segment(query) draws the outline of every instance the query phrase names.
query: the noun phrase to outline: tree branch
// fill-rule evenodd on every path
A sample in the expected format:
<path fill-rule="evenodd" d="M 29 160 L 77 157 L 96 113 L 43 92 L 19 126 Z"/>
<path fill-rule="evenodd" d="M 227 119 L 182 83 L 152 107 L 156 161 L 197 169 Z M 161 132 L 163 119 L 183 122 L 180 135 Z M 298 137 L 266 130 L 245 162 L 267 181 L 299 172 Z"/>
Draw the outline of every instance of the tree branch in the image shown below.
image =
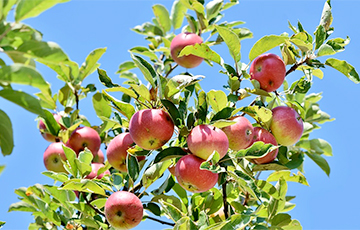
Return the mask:
<path fill-rule="evenodd" d="M 226 220 L 229 216 L 228 209 L 228 205 L 227 198 L 226 189 L 227 181 L 224 181 L 226 182 L 222 184 L 223 201 L 224 209 L 224 214 Z"/>
<path fill-rule="evenodd" d="M 92 205 L 89 201 L 86 196 L 86 193 L 84 192 L 82 192 L 82 194 L 87 205 L 89 205 L 96 213 L 100 214 L 100 215 L 105 217 L 105 222 L 109 227 L 109 224 L 104 213 L 102 212 L 97 208 Z"/>
<path fill-rule="evenodd" d="M 158 222 L 162 224 L 171 226 L 175 226 L 175 223 L 172 223 L 160 220 L 149 216 L 146 216 L 146 218 L 147 218 L 154 221 Z"/>
<path fill-rule="evenodd" d="M 309 59 L 307 56 L 303 61 L 295 63 L 286 73 L 285 76 L 289 75 L 290 73 L 294 71 L 300 66 L 306 63 Z"/>

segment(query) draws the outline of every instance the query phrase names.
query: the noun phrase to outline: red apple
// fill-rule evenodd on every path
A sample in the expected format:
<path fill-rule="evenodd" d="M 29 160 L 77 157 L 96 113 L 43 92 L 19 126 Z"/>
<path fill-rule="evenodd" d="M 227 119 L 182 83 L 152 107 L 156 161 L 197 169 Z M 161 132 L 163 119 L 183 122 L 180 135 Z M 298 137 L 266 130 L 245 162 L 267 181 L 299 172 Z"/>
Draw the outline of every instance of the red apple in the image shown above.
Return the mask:
<path fill-rule="evenodd" d="M 303 122 L 300 116 L 293 108 L 285 106 L 279 106 L 272 109 L 272 121 L 270 125 L 270 128 L 278 143 L 285 146 L 289 146 L 294 144 L 299 141 L 303 133 Z"/>
<path fill-rule="evenodd" d="M 63 172 L 67 173 L 67 172 L 64 167 L 62 161 L 66 161 L 67 159 L 63 149 L 63 145 L 65 145 L 61 142 L 54 142 L 49 145 L 45 151 L 43 157 L 44 164 L 47 170 L 57 172 Z"/>
<path fill-rule="evenodd" d="M 48 131 L 46 126 L 43 120 L 40 119 L 38 125 L 38 127 L 43 138 L 48 141 L 51 142 L 55 142 L 57 138 L 58 139 L 60 138 L 53 135 Z M 61 115 L 55 113 L 53 114 L 54 118 L 61 127 L 61 129 L 66 129 L 65 127 L 60 124 Z"/>
<path fill-rule="evenodd" d="M 130 229 L 136 227 L 141 221 L 143 217 L 143 207 L 142 203 L 138 197 L 132 193 L 125 191 L 117 191 L 110 195 L 107 200 L 105 204 L 105 210 L 104 208 L 105 215 L 107 220 L 113 228 L 118 229 Z"/>
<path fill-rule="evenodd" d="M 88 179 L 92 179 L 96 178 L 97 179 L 101 179 L 105 174 L 110 175 L 110 171 L 108 170 L 107 170 L 99 175 L 98 174 L 99 169 L 104 167 L 105 165 L 102 163 L 93 163 L 91 164 L 92 170 L 85 178 Z"/>
<path fill-rule="evenodd" d="M 99 149 L 99 150 L 95 156 L 94 157 L 92 161 L 92 162 L 97 163 L 104 163 L 105 160 L 104 155 L 101 149 Z"/>
<path fill-rule="evenodd" d="M 78 154 L 85 149 L 86 146 L 90 151 L 91 151 L 94 156 L 95 157 L 99 150 L 100 149 L 101 141 L 100 137 L 97 131 L 90 127 L 79 127 L 72 132 L 67 143 L 67 146 L 74 150 L 77 154 Z"/>
<path fill-rule="evenodd" d="M 126 159 L 128 154 L 127 150 L 134 144 L 133 138 L 132 140 L 130 133 L 121 133 L 112 139 L 109 144 L 106 151 L 108 162 L 116 169 L 122 172 L 127 172 Z"/>
<path fill-rule="evenodd" d="M 173 134 L 174 130 L 174 124 L 169 114 L 161 109 L 145 109 L 136 112 L 131 118 L 129 124 L 129 130 L 131 137 L 136 144 L 140 147 L 146 150 L 154 150 L 160 148 L 170 140 Z"/>
<path fill-rule="evenodd" d="M 196 67 L 202 63 L 203 59 L 203 58 L 191 54 L 189 55 L 185 55 L 181 57 L 178 57 L 178 56 L 183 48 L 189 45 L 201 44 L 203 42 L 201 37 L 196 34 L 187 32 L 183 33 L 181 33 L 174 37 L 172 41 L 171 42 L 170 48 L 171 56 L 176 63 L 186 68 L 192 68 Z"/>
<path fill-rule="evenodd" d="M 263 128 L 259 127 L 254 127 L 254 133 L 253 140 L 251 144 L 251 145 L 256 142 L 259 141 L 261 141 L 267 144 L 269 143 L 275 146 L 279 145 L 278 144 L 275 138 L 270 132 Z M 253 162 L 257 164 L 264 164 L 272 162 L 277 156 L 278 153 L 278 149 L 275 149 L 264 156 L 260 158 L 258 158 L 252 159 Z"/>
<path fill-rule="evenodd" d="M 272 92 L 279 88 L 282 84 L 284 80 L 286 73 L 286 69 L 284 61 L 278 56 L 274 54 L 262 54 L 255 59 L 252 63 L 250 67 L 250 73 L 251 79 L 257 80 L 260 84 L 260 88 L 268 92 Z"/>
<path fill-rule="evenodd" d="M 216 150 L 219 154 L 221 159 L 225 156 L 228 150 L 229 146 L 229 141 L 225 133 L 220 129 L 216 127 L 209 125 L 203 124 L 194 127 L 191 131 L 187 138 L 187 144 L 189 149 L 192 154 L 205 160 L 207 160 L 210 155 Z"/>
<path fill-rule="evenodd" d="M 247 148 L 252 141 L 253 137 L 253 127 L 249 120 L 246 118 L 242 116 L 237 116 L 230 119 L 231 120 L 236 122 L 235 124 L 222 128 L 223 132 L 224 131 L 228 138 L 229 142 L 229 148 L 235 151 L 236 151 Z"/>
<path fill-rule="evenodd" d="M 175 175 L 178 182 L 185 190 L 196 193 L 204 192 L 214 187 L 218 180 L 218 174 L 212 172 L 207 170 L 200 169 L 201 163 L 205 161 L 197 157 L 192 154 L 186 155 L 180 158 L 175 167 Z"/>

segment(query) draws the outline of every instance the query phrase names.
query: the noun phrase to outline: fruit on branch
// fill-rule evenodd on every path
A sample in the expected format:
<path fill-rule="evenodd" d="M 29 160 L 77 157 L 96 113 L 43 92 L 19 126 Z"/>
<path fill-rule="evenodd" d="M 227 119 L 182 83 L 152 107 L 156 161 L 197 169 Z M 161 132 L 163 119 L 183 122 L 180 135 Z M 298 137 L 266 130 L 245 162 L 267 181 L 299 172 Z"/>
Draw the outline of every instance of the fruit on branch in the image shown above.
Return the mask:
<path fill-rule="evenodd" d="M 188 68 L 192 68 L 196 67 L 202 63 L 203 59 L 203 58 L 191 54 L 189 55 L 185 55 L 181 57 L 178 57 L 178 56 L 183 48 L 189 45 L 201 44 L 203 41 L 201 37 L 194 33 L 185 32 L 179 34 L 172 39 L 170 47 L 171 56 L 176 63 L 183 67 Z"/>
<path fill-rule="evenodd" d="M 104 154 L 100 148 L 99 150 L 95 156 L 94 157 L 92 161 L 92 162 L 97 163 L 104 163 L 105 160 L 104 155 Z"/>
<path fill-rule="evenodd" d="M 267 144 L 269 143 L 275 146 L 279 145 L 278 144 L 275 138 L 270 132 L 265 129 L 261 127 L 254 127 L 254 135 L 252 144 L 258 141 L 261 141 Z M 258 158 L 252 159 L 253 162 L 257 164 L 264 164 L 272 162 L 277 156 L 278 153 L 278 149 L 276 149 L 268 153 L 264 156 L 260 158 Z"/>
<path fill-rule="evenodd" d="M 286 73 L 286 67 L 284 61 L 278 56 L 274 54 L 269 53 L 267 54 L 263 54 L 257 57 L 251 64 L 250 69 L 250 73 L 251 79 L 257 80 L 260 84 L 260 88 L 268 92 L 272 92 L 279 88 L 282 84 L 284 80 Z"/>
<path fill-rule="evenodd" d="M 130 133 L 121 133 L 112 139 L 108 145 L 106 152 L 108 162 L 111 165 L 116 169 L 122 172 L 127 172 L 126 159 L 128 154 L 127 150 L 132 146 L 134 145 L 134 141 L 131 137 Z"/>
<path fill-rule="evenodd" d="M 38 125 L 38 127 L 43 138 L 48 141 L 51 142 L 55 142 L 58 137 L 55 136 L 49 132 L 43 120 L 40 119 Z M 60 115 L 56 113 L 53 114 L 54 118 L 63 130 L 66 129 L 63 125 L 60 124 L 61 115 Z"/>
<path fill-rule="evenodd" d="M 299 141 L 303 133 L 303 121 L 299 114 L 292 108 L 287 106 L 279 106 L 272 109 L 272 121 L 270 125 L 270 128 L 278 143 L 285 146 L 289 146 L 294 144 Z"/>
<path fill-rule="evenodd" d="M 134 142 L 140 147 L 146 150 L 154 150 L 160 148 L 170 140 L 173 134 L 174 130 L 174 124 L 169 114 L 161 109 L 145 109 L 136 112 L 131 118 L 129 124 L 129 132 Z"/>
<path fill-rule="evenodd" d="M 191 131 L 187 138 L 187 144 L 189 149 L 191 153 L 200 158 L 207 160 L 210 155 L 216 150 L 219 154 L 222 159 L 226 154 L 229 147 L 229 141 L 225 133 L 220 129 L 216 127 L 207 124 L 203 124 L 194 127 Z"/>
<path fill-rule="evenodd" d="M 218 180 L 218 174 L 207 170 L 200 169 L 200 164 L 206 160 L 199 158 L 192 154 L 184 156 L 180 158 L 175 167 L 175 176 L 178 182 L 185 190 L 196 193 L 204 192 L 214 187 Z"/>
<path fill-rule="evenodd" d="M 254 135 L 253 132 L 253 127 L 249 120 L 246 118 L 242 116 L 237 116 L 232 118 L 229 120 L 236 121 L 236 123 L 221 129 L 224 131 L 228 138 L 229 142 L 229 148 L 235 151 L 236 151 L 247 148 L 250 144 L 252 141 Z"/>
<path fill-rule="evenodd" d="M 94 157 L 95 158 L 100 148 L 101 142 L 100 136 L 99 135 L 97 131 L 90 127 L 85 126 L 83 127 L 79 127 L 72 132 L 66 145 L 72 149 L 78 154 L 82 151 L 87 147 L 92 153 Z"/>
<path fill-rule="evenodd" d="M 113 228 L 118 229 L 130 229 L 136 227 L 141 221 L 143 217 L 143 206 L 140 200 L 137 196 L 132 193 L 125 191 L 118 191 L 111 194 L 106 201 L 104 210 L 105 214 L 107 220 Z"/>
<path fill-rule="evenodd" d="M 105 171 L 99 175 L 98 174 L 99 169 L 104 167 L 106 166 L 102 163 L 93 163 L 91 164 L 92 170 L 85 178 L 88 179 L 92 179 L 96 178 L 97 179 L 101 179 L 105 174 L 110 175 L 110 171 L 108 170 Z"/>
<path fill-rule="evenodd" d="M 64 167 L 62 161 L 66 161 L 67 159 L 63 149 L 63 145 L 65 145 L 61 142 L 54 142 L 49 145 L 45 151 L 43 155 L 43 158 L 44 164 L 47 170 L 57 172 L 63 172 L 67 173 L 67 172 Z"/>

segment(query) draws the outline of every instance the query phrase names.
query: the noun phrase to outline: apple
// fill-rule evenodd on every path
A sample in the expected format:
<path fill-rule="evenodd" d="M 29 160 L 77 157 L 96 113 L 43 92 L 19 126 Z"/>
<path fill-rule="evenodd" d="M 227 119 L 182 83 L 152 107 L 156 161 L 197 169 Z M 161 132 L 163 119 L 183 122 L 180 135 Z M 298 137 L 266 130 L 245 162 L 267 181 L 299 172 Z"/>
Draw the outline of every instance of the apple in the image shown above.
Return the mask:
<path fill-rule="evenodd" d="M 111 194 L 106 201 L 104 210 L 105 214 L 107 220 L 113 228 L 118 229 L 130 229 L 136 227 L 141 221 L 143 217 L 143 207 L 142 203 L 138 197 L 132 193 L 125 191 L 118 191 Z"/>
<path fill-rule="evenodd" d="M 269 53 L 267 54 L 263 54 L 257 57 L 251 64 L 250 69 L 250 73 L 251 79 L 257 80 L 260 84 L 260 88 L 268 92 L 272 92 L 279 88 L 282 84 L 284 80 L 286 73 L 286 67 L 284 61 L 278 56 L 274 54 Z"/>
<path fill-rule="evenodd" d="M 40 119 L 38 123 L 38 127 L 43 138 L 48 141 L 51 142 L 56 142 L 58 138 L 59 141 L 59 137 L 57 137 L 52 134 L 48 131 L 46 126 L 43 120 Z M 54 118 L 63 130 L 66 129 L 63 125 L 60 124 L 61 115 L 60 115 L 56 113 L 53 114 Z"/>
<path fill-rule="evenodd" d="M 133 138 L 132 140 L 130 133 L 121 133 L 112 139 L 108 145 L 106 152 L 107 158 L 107 159 L 111 166 L 118 170 L 122 172 L 127 172 L 126 159 L 128 154 L 127 150 L 134 144 Z"/>
<path fill-rule="evenodd" d="M 247 148 L 252 141 L 253 137 L 253 127 L 249 120 L 246 118 L 242 116 L 237 116 L 232 118 L 229 120 L 236 121 L 236 123 L 226 127 L 222 128 L 222 129 L 228 138 L 229 142 L 229 148 L 235 151 L 236 151 Z"/>
<path fill-rule="evenodd" d="M 91 164 L 92 170 L 85 178 L 88 179 L 92 179 L 96 178 L 97 179 L 101 179 L 105 174 L 110 175 L 110 171 L 108 170 L 107 170 L 99 175 L 98 174 L 99 169 L 104 167 L 106 166 L 102 163 L 93 163 Z"/>
<path fill-rule="evenodd" d="M 219 154 L 221 159 L 225 156 L 228 150 L 229 146 L 229 141 L 225 133 L 220 129 L 216 127 L 207 124 L 203 124 L 194 127 L 191 131 L 187 138 L 187 144 L 189 149 L 191 153 L 200 158 L 207 160 L 210 155 L 216 150 Z"/>
<path fill-rule="evenodd" d="M 170 47 L 171 56 L 176 63 L 183 67 L 188 68 L 192 68 L 196 67 L 202 63 L 203 59 L 203 58 L 191 54 L 189 55 L 185 55 L 181 57 L 178 57 L 178 56 L 183 48 L 189 45 L 201 44 L 203 41 L 201 37 L 194 33 L 185 32 L 179 34 L 172 39 Z"/>
<path fill-rule="evenodd" d="M 199 158 L 192 154 L 182 156 L 176 164 L 175 169 L 175 176 L 177 180 L 181 187 L 190 192 L 199 193 L 207 191 L 215 186 L 218 180 L 218 174 L 207 170 L 200 169 L 200 164 L 206 160 Z"/>
<path fill-rule="evenodd" d="M 90 127 L 85 126 L 83 127 L 79 127 L 74 130 L 70 136 L 66 146 L 70 147 L 72 149 L 78 154 L 82 151 L 87 147 L 92 153 L 94 157 L 95 157 L 99 150 L 100 149 L 101 141 L 100 137 L 97 131 Z"/>
<path fill-rule="evenodd" d="M 290 146 L 298 142 L 301 137 L 303 133 L 303 122 L 300 116 L 293 108 L 285 106 L 279 106 L 272 109 L 272 121 L 270 125 L 270 129 L 275 137 L 278 143 L 285 146 Z"/>
<path fill-rule="evenodd" d="M 67 173 L 67 172 L 64 167 L 62 161 L 66 161 L 67 159 L 63 149 L 63 145 L 65 145 L 61 142 L 54 142 L 49 145 L 46 149 L 43 155 L 43 158 L 44 164 L 47 170 L 57 172 L 63 172 Z"/>
<path fill-rule="evenodd" d="M 104 163 L 105 160 L 104 155 L 104 154 L 100 148 L 99 150 L 95 156 L 94 157 L 92 161 L 92 162 L 97 163 Z"/>
<path fill-rule="evenodd" d="M 269 143 L 275 146 L 279 145 L 278 144 L 275 138 L 270 132 L 265 129 L 261 127 L 254 127 L 254 133 L 253 140 L 249 147 L 254 143 L 258 141 L 261 141 L 267 144 Z M 264 156 L 260 158 L 258 158 L 252 159 L 253 162 L 257 164 L 264 164 L 272 162 L 277 156 L 278 152 L 278 149 L 275 149 Z"/>
<path fill-rule="evenodd" d="M 129 132 L 134 142 L 140 147 L 146 150 L 154 150 L 160 148 L 170 140 L 173 134 L 174 130 L 174 124 L 169 114 L 161 109 L 144 109 L 136 112 L 131 118 L 129 122 Z"/>

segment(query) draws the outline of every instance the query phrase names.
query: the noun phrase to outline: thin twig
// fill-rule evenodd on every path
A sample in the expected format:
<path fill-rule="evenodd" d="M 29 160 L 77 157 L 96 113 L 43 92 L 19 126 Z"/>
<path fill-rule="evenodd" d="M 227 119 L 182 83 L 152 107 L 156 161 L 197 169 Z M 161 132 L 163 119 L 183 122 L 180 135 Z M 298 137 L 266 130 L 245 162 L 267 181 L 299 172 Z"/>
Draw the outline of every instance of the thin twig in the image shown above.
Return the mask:
<path fill-rule="evenodd" d="M 84 192 L 82 192 L 83 197 L 85 201 L 94 211 L 102 216 L 106 217 L 104 213 L 100 211 L 100 210 L 92 205 L 89 201 L 86 196 L 86 193 Z M 109 224 L 106 218 L 105 217 L 105 222 L 109 227 Z"/>
<path fill-rule="evenodd" d="M 175 226 L 175 223 L 172 223 L 160 220 L 149 216 L 146 216 L 146 218 L 147 218 L 154 221 L 158 222 L 162 224 L 171 226 Z"/>
<path fill-rule="evenodd" d="M 229 216 L 228 209 L 228 205 L 227 198 L 226 189 L 227 181 L 224 181 L 226 182 L 222 184 L 223 201 L 224 209 L 224 214 L 226 220 Z"/>
<path fill-rule="evenodd" d="M 308 57 L 303 60 L 303 61 L 295 63 L 286 73 L 285 76 L 289 75 L 290 73 L 294 71 L 300 66 L 306 63 L 309 59 Z"/>

